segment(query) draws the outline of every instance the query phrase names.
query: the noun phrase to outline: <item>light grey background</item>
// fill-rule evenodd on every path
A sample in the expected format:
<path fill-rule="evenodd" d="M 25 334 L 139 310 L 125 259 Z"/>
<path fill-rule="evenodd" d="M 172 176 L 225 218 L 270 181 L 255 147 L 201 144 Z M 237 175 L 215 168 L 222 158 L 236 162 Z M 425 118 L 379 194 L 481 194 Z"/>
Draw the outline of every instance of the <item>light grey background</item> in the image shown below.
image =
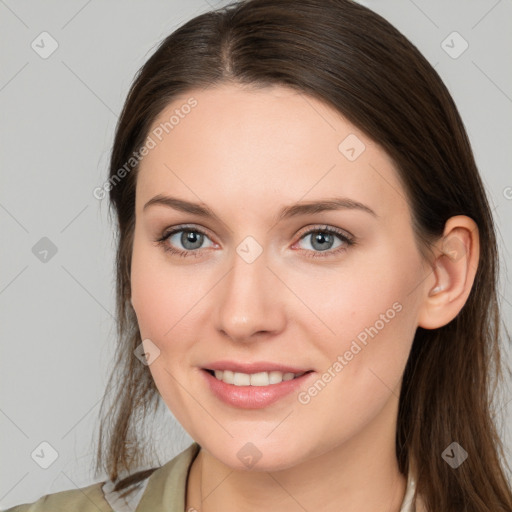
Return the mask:
<path fill-rule="evenodd" d="M 0 0 L 0 109 L 0 177 L 1 265 L 0 269 L 1 383 L 0 425 L 1 433 L 0 508 L 35 500 L 44 494 L 94 484 L 92 473 L 96 420 L 114 348 L 114 318 L 113 229 L 107 217 L 107 199 L 100 201 L 93 197 L 93 189 L 104 183 L 115 124 L 134 75 L 164 37 L 193 16 L 227 2 L 153 0 L 144 2 L 83 0 L 39 2 Z M 510 67 L 512 0 L 369 0 L 361 2 L 383 15 L 415 43 L 444 79 L 464 119 L 495 215 L 501 249 L 503 322 L 512 325 L 512 293 L 506 267 L 512 245 L 512 75 Z M 161 464 L 188 445 L 190 439 L 167 412 L 158 445 Z M 512 389 L 507 388 L 500 399 L 503 433 L 510 459 L 512 451 Z M 42 469 L 30 455 L 46 441 L 58 452 L 58 457 L 48 469 Z M 48 253 L 46 263 L 37 258 L 32 248 L 45 236 L 56 246 L 57 254 Z M 51 49 L 49 38 L 39 35 L 45 30 L 58 42 L 58 49 L 45 60 L 30 46 L 34 40 L 40 51 Z M 459 57 L 453 58 L 464 46 L 464 40 L 470 45 Z"/>

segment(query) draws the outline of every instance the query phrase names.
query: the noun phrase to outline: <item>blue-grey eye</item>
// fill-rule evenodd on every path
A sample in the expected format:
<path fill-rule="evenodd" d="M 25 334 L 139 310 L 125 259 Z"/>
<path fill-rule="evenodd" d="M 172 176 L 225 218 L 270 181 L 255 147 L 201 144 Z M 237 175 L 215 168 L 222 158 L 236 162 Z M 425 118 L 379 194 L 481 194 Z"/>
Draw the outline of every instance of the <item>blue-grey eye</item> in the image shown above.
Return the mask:
<path fill-rule="evenodd" d="M 178 239 L 183 248 L 189 250 L 196 250 L 202 248 L 205 239 L 205 235 L 197 231 L 189 229 L 182 229 L 170 235 L 168 238 L 171 244 L 176 245 L 176 238 L 174 241 L 172 237 L 179 237 Z"/>
<path fill-rule="evenodd" d="M 320 252 L 328 250 L 339 247 L 346 240 L 343 240 L 341 235 L 333 233 L 327 230 L 318 230 L 314 231 L 311 231 L 305 234 L 300 240 L 305 240 L 309 238 L 311 240 L 310 244 L 313 249 Z M 336 237 L 340 241 L 338 245 L 334 247 L 333 246 Z M 306 247 L 305 249 L 310 249 Z"/>

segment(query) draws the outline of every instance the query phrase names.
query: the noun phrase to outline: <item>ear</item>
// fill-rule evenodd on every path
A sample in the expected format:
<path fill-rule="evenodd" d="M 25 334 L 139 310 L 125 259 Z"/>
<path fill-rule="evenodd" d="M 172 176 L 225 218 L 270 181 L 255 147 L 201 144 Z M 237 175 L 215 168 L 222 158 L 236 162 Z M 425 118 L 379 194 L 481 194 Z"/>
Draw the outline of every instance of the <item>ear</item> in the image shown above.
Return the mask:
<path fill-rule="evenodd" d="M 447 324 L 456 317 L 466 302 L 472 287 L 476 273 L 479 259 L 479 235 L 476 223 L 470 217 L 460 215 L 452 217 L 446 222 L 443 236 L 435 246 L 436 257 L 430 274 L 426 280 L 423 290 L 423 303 L 419 311 L 418 325 L 426 329 L 433 329 L 441 327 Z"/>

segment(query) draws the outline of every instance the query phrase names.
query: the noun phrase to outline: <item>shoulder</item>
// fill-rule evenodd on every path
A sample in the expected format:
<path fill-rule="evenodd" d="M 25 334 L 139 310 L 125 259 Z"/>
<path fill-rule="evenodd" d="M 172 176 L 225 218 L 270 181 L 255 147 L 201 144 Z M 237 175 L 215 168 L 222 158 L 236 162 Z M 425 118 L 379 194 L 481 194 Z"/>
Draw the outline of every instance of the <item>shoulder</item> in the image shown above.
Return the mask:
<path fill-rule="evenodd" d="M 199 452 L 201 448 L 195 441 L 190 446 L 155 471 L 148 480 L 147 486 L 140 500 L 140 509 L 155 512 L 182 512 L 185 508 L 186 488 L 188 473 L 192 463 Z"/>
<path fill-rule="evenodd" d="M 8 509 L 4 512 L 67 512 L 71 510 L 75 512 L 114 512 L 105 498 L 102 490 L 103 482 L 99 482 L 83 488 L 63 491 L 43 496 L 33 503 L 25 503 Z"/>
<path fill-rule="evenodd" d="M 109 480 L 93 484 L 86 487 L 49 494 L 43 496 L 35 502 L 18 505 L 0 512 L 133 512 L 140 504 L 140 509 L 155 512 L 166 512 L 183 511 L 184 505 L 187 474 L 192 462 L 199 451 L 200 447 L 196 442 L 161 467 L 140 471 L 114 483 Z"/>

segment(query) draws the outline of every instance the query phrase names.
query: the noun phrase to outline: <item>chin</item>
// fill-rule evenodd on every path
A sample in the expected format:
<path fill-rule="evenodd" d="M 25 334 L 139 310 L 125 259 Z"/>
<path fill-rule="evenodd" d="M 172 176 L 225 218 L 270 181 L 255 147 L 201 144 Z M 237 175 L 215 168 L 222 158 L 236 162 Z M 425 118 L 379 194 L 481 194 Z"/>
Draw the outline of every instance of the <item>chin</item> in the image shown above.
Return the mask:
<path fill-rule="evenodd" d="M 265 471 L 272 472 L 289 469 L 307 460 L 311 453 L 307 448 L 302 449 L 291 440 L 285 440 L 276 438 L 275 440 L 266 439 L 263 435 L 254 437 L 252 441 L 245 435 L 243 440 L 235 438 L 223 443 L 211 446 L 211 437 L 208 443 L 201 445 L 207 452 L 224 464 L 234 470 L 241 471 Z"/>

